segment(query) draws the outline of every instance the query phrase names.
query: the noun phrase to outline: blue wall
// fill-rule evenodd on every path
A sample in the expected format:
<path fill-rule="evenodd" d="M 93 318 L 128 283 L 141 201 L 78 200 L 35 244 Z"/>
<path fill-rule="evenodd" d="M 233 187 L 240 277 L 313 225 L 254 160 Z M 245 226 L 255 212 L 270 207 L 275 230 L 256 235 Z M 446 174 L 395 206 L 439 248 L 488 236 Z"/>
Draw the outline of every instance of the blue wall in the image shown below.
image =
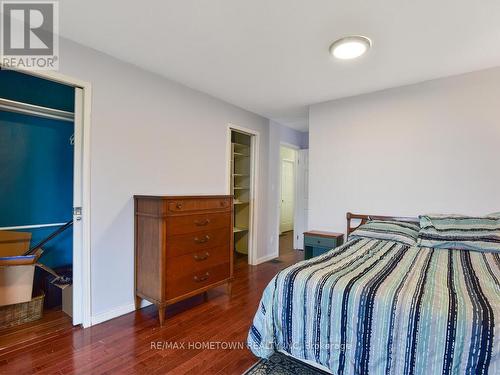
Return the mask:
<path fill-rule="evenodd" d="M 11 226 L 52 223 L 69 221 L 72 217 L 73 185 L 73 147 L 70 143 L 70 138 L 75 130 L 72 123 L 0 111 L 0 226 Z M 74 101 L 74 93 L 73 88 L 15 72 L 2 70 L 0 74 L 0 97 L 65 110 L 73 111 Z M 41 260 L 45 264 L 54 267 L 72 263 L 72 230 L 70 229 L 44 246 L 45 253 Z M 32 244 L 35 244 L 58 228 L 32 229 Z"/>
<path fill-rule="evenodd" d="M 0 97 L 21 102 L 58 109 L 73 112 L 74 110 L 74 88 L 61 84 L 24 74 L 9 70 L 2 69 L 0 72 Z"/>

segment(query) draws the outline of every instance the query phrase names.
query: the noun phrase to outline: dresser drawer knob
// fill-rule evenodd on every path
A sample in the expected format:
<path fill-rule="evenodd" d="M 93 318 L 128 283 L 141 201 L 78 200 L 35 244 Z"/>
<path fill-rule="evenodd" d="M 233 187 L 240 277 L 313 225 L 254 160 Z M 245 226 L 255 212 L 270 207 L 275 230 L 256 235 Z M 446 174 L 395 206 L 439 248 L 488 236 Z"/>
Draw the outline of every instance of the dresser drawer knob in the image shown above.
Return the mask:
<path fill-rule="evenodd" d="M 209 272 L 206 272 L 204 275 L 200 276 L 195 275 L 193 278 L 195 282 L 202 282 L 208 279 L 210 275 Z"/>
<path fill-rule="evenodd" d="M 225 207 L 227 204 L 227 202 L 225 201 L 220 201 L 220 203 L 221 207 Z"/>
<path fill-rule="evenodd" d="M 176 205 L 177 210 L 178 209 L 182 209 L 183 205 L 182 202 L 178 202 Z"/>
<path fill-rule="evenodd" d="M 197 261 L 201 261 L 205 260 L 210 256 L 209 252 L 205 252 L 205 253 L 200 255 L 196 254 L 193 255 L 193 258 Z"/>
<path fill-rule="evenodd" d="M 203 236 L 205 237 L 200 238 L 196 237 L 194 238 L 194 242 L 198 244 L 202 244 L 208 242 L 208 241 L 210 238 L 210 236 L 208 235 Z"/>
<path fill-rule="evenodd" d="M 205 226 L 209 224 L 210 222 L 210 220 L 209 219 L 206 219 L 202 220 L 195 220 L 195 222 L 194 222 L 196 226 Z"/>

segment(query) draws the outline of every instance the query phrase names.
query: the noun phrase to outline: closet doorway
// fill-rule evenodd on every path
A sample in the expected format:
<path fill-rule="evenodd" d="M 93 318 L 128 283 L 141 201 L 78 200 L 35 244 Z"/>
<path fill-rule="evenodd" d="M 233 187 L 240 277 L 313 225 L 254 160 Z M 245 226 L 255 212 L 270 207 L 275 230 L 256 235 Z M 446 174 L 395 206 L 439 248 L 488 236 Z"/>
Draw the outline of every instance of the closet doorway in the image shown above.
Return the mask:
<path fill-rule="evenodd" d="M 259 137 L 258 133 L 251 130 L 238 127 L 234 125 L 230 125 L 228 129 L 229 171 L 228 175 L 229 179 L 229 191 L 233 198 L 233 222 L 234 258 L 236 263 L 242 263 L 255 264 L 256 227 L 254 224 L 254 219 L 256 215 L 255 203 L 257 194 L 256 187 L 258 145 Z"/>
<path fill-rule="evenodd" d="M 2 215 L 0 226 L 0 241 L 9 252 L 9 238 L 13 236 L 18 243 L 20 238 L 26 239 L 16 251 L 16 255 L 33 254 L 37 257 L 39 266 L 35 267 L 32 294 L 33 300 L 43 294 L 45 307 L 41 319 L 11 328 L 19 330 L 34 330 L 31 336 L 51 333 L 37 329 L 38 322 L 46 326 L 51 317 L 66 316 L 69 326 L 82 324 L 85 328 L 91 325 L 90 311 L 90 259 L 89 184 L 90 84 L 50 72 L 26 72 L 0 68 L 0 140 L 2 144 L 0 158 L 2 176 L 0 180 Z M 53 311 L 60 311 L 59 316 Z M 1 287 L 11 286 L 7 283 Z"/>

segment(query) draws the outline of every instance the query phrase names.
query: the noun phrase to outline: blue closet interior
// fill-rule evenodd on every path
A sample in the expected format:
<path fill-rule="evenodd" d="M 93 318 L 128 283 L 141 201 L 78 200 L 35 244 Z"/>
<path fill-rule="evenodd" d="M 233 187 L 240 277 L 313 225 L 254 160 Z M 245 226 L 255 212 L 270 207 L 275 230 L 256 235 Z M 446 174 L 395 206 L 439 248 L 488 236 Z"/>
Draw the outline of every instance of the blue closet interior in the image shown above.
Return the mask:
<path fill-rule="evenodd" d="M 48 224 L 66 222 L 72 219 L 73 195 L 73 151 L 72 138 L 74 131 L 74 124 L 70 122 L 5 111 L 0 109 L 0 227 Z M 74 88 L 65 85 L 9 70 L 0 70 L 0 98 L 56 109 L 74 112 Z M 72 265 L 72 229 L 70 228 L 43 246 L 44 252 L 40 262 L 52 268 Z M 32 245 L 37 244 L 58 228 L 56 227 L 21 230 L 32 233 Z"/>

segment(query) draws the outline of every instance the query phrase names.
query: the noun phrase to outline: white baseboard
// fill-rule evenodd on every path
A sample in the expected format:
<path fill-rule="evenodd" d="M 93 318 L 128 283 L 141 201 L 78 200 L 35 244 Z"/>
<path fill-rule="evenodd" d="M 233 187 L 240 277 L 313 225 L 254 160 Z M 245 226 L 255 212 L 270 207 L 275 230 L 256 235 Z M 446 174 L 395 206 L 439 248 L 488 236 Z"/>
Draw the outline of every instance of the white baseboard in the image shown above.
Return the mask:
<path fill-rule="evenodd" d="M 272 254 L 261 257 L 256 260 L 255 265 L 257 265 L 271 260 L 279 257 L 279 255 L 277 252 L 276 254 Z"/>
<path fill-rule="evenodd" d="M 133 303 L 121 306 L 120 306 L 98 314 L 91 317 L 91 325 L 95 325 L 112 319 L 126 314 L 134 311 L 135 309 L 135 305 L 136 304 Z"/>
<path fill-rule="evenodd" d="M 135 303 L 131 303 L 129 304 L 120 306 L 98 314 L 91 317 L 91 325 L 96 325 L 129 313 L 135 311 Z M 143 300 L 141 303 L 141 308 L 151 305 L 151 303 L 147 301 Z"/>

